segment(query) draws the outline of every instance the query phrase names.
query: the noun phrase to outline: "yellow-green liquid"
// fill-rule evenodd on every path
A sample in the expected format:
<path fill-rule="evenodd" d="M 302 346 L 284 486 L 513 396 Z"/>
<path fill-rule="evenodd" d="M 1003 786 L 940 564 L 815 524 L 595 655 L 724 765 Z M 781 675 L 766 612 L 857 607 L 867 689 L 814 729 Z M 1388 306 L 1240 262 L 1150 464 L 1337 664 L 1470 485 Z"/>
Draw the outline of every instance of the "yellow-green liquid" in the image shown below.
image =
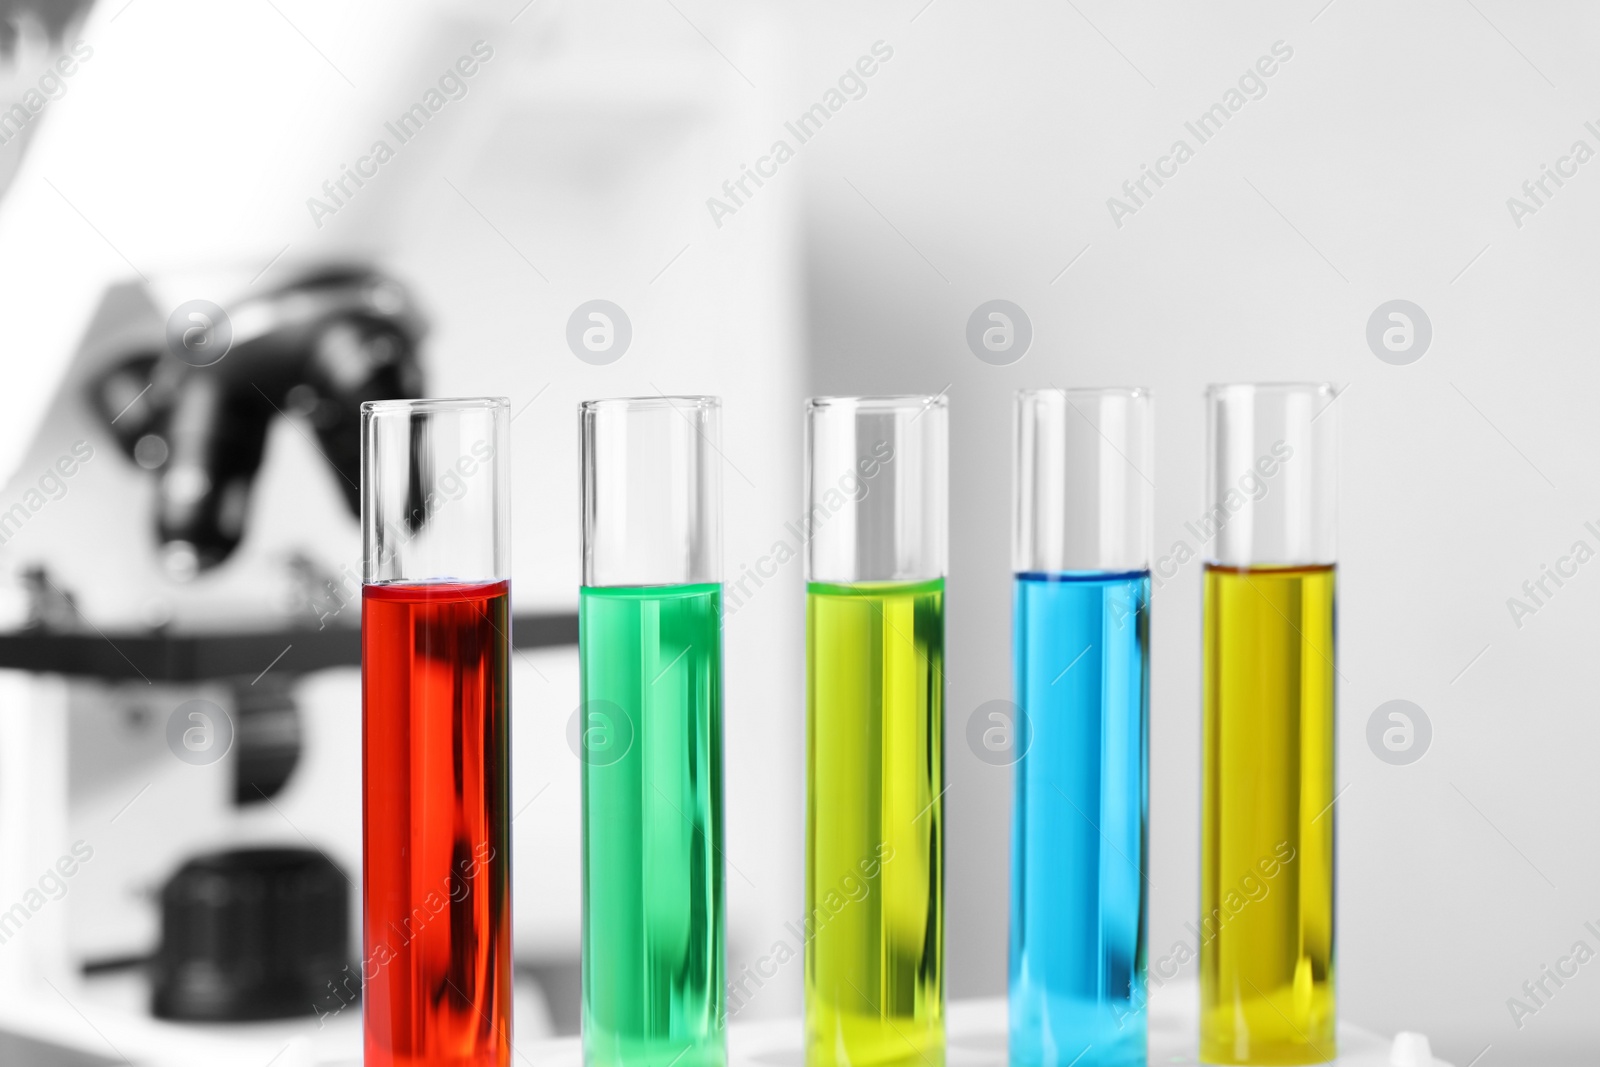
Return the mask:
<path fill-rule="evenodd" d="M 942 1067 L 944 1062 L 943 905 L 943 579 L 917 583 L 809 584 L 807 611 L 807 821 L 805 987 L 808 1067 Z"/>
<path fill-rule="evenodd" d="M 1211 565 L 1206 569 L 1204 600 L 1204 723 L 1201 923 L 1200 927 L 1201 1061 L 1210 1064 L 1296 1065 L 1325 1062 L 1336 1057 L 1334 943 L 1335 568 L 1233 568 Z"/>

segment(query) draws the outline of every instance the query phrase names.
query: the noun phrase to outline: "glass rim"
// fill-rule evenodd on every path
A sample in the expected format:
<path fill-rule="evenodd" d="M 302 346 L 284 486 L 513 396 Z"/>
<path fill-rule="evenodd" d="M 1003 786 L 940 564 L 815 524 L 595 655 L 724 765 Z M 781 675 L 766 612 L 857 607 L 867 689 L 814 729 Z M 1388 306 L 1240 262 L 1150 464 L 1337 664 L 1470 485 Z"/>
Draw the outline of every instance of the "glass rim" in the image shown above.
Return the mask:
<path fill-rule="evenodd" d="M 806 405 L 808 412 L 835 408 L 861 410 L 877 412 L 908 412 L 933 408 L 948 409 L 948 398 L 943 392 L 935 395 L 921 394 L 857 395 L 819 396 L 807 398 Z"/>
<path fill-rule="evenodd" d="M 1076 396 L 1091 397 L 1124 397 L 1130 399 L 1149 399 L 1152 395 L 1152 390 L 1144 386 L 1102 386 L 1056 387 L 1026 387 L 1016 391 L 1015 395 L 1018 400 L 1057 398 L 1063 398 Z"/>
<path fill-rule="evenodd" d="M 394 399 L 361 402 L 362 415 L 380 415 L 401 413 L 436 412 L 509 409 L 511 400 L 507 397 L 482 396 L 478 397 Z"/>
<path fill-rule="evenodd" d="M 1258 382 L 1212 383 L 1207 385 L 1205 393 L 1208 398 L 1213 398 L 1229 393 L 1257 393 L 1273 395 L 1283 395 L 1302 394 L 1322 395 L 1334 391 L 1334 384 L 1330 381 L 1301 381 L 1297 382 Z"/>
<path fill-rule="evenodd" d="M 676 395 L 661 394 L 652 396 L 620 397 L 599 398 L 580 401 L 579 410 L 584 413 L 613 409 L 632 410 L 646 410 L 664 407 L 676 409 L 687 407 L 702 410 L 719 409 L 722 403 L 721 398 L 713 395 Z"/>

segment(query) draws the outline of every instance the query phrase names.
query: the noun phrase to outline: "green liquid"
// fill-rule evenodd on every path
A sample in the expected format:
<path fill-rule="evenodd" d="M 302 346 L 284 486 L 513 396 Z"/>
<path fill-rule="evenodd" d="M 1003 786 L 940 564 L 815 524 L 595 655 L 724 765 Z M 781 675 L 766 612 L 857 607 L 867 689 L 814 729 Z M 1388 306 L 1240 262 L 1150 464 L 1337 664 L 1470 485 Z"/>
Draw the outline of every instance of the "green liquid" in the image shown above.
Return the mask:
<path fill-rule="evenodd" d="M 943 579 L 917 583 L 809 584 L 807 611 L 807 784 L 805 968 L 807 1067 L 941 1067 L 944 1061 L 943 992 Z"/>
<path fill-rule="evenodd" d="M 583 587 L 580 599 L 580 653 L 583 708 L 583 1034 L 585 1061 L 591 1067 L 721 1067 L 725 1064 L 724 1005 L 724 877 L 722 843 L 721 585 L 698 584 L 633 588 Z"/>

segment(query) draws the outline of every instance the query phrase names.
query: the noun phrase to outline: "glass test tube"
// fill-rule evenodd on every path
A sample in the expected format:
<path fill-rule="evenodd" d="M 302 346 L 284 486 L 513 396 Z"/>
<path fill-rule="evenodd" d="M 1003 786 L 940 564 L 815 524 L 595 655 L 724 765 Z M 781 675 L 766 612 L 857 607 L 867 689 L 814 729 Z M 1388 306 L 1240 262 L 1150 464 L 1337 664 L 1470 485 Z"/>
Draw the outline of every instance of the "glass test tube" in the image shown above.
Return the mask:
<path fill-rule="evenodd" d="M 582 1025 L 585 1063 L 592 1067 L 721 1067 L 725 1062 L 725 902 L 723 861 L 720 401 L 712 396 L 593 400 L 580 405 L 583 586 L 580 595 L 580 633 L 583 872 Z"/>
<path fill-rule="evenodd" d="M 813 398 L 807 411 L 807 784 L 805 956 L 806 1056 L 808 1067 L 941 1067 L 944 1061 L 943 874 L 943 607 L 947 528 L 947 404 L 943 397 Z"/>
<path fill-rule="evenodd" d="M 367 402 L 362 405 L 362 506 L 364 577 L 362 613 L 365 1065 L 375 1067 L 447 1063 L 461 1067 L 503 1067 L 510 1062 L 512 985 L 509 828 L 509 504 L 507 458 L 509 403 L 504 398 Z"/>
<path fill-rule="evenodd" d="M 1208 392 L 1208 529 L 1215 535 L 1204 573 L 1202 908 L 1200 931 L 1201 1060 L 1213 1064 L 1305 1064 L 1329 1061 L 1336 1056 L 1334 943 L 1335 609 L 1337 410 L 1328 384 L 1244 385 L 1213 386 Z"/>
<path fill-rule="evenodd" d="M 1017 1067 L 1105 1067 L 1145 1064 L 1150 550 L 1152 501 L 1150 400 L 1144 389 L 1047 389 L 1020 392 L 1016 400 L 1014 490 L 1014 685 L 1021 716 L 1013 735 L 1026 744 L 1014 777 L 1010 959 L 1010 1062 Z"/>

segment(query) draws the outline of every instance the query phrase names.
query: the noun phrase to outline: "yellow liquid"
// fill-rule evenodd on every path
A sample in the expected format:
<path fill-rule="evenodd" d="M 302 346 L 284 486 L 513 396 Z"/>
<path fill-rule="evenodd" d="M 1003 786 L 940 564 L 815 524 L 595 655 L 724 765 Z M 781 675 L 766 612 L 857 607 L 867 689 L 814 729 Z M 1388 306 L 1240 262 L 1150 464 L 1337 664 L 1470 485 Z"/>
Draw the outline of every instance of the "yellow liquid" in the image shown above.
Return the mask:
<path fill-rule="evenodd" d="M 1206 568 L 1204 599 L 1204 720 L 1201 926 L 1200 930 L 1201 1060 L 1209 1064 L 1297 1065 L 1325 1062 L 1336 1057 L 1334 949 L 1335 568 L 1331 567 L 1237 569 L 1212 565 Z"/>
<path fill-rule="evenodd" d="M 944 1060 L 943 993 L 943 831 L 943 581 L 925 583 L 809 584 L 807 612 L 807 776 L 805 993 L 808 1067 L 942 1067 Z"/>

